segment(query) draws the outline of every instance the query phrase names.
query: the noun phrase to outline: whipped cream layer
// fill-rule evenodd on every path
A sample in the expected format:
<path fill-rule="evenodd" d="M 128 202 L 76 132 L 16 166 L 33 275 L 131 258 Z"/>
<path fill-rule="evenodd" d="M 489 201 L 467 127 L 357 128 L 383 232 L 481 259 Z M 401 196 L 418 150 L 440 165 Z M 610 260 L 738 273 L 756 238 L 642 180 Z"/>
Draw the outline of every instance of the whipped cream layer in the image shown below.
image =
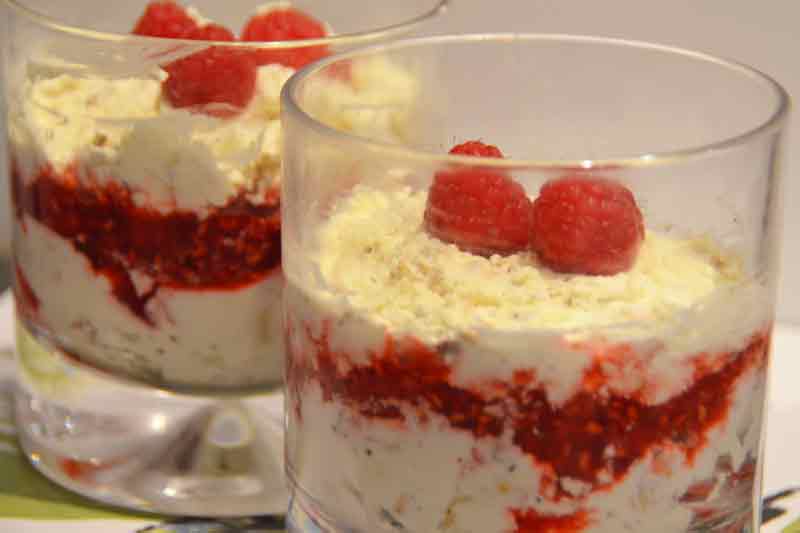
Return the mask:
<path fill-rule="evenodd" d="M 76 66 L 50 58 L 33 61 L 10 93 L 18 105 L 9 106 L 8 129 L 17 195 L 33 194 L 46 203 L 50 200 L 35 182 L 44 178 L 99 195 L 128 190 L 134 206 L 167 216 L 191 214 L 200 226 L 223 205 L 230 211 L 245 201 L 252 210 L 268 204 L 265 199 L 277 189 L 281 175 L 280 90 L 294 70 L 274 63 L 258 68 L 256 92 L 246 110 L 232 118 L 222 119 L 171 107 L 162 95 L 161 84 L 166 74 L 156 66 L 143 76 L 104 76 L 104 72 L 77 74 Z M 39 302 L 35 315 L 27 317 L 64 349 L 98 366 L 152 382 L 184 386 L 231 387 L 279 383 L 282 375 L 282 331 L 279 310 L 283 279 L 280 267 L 270 270 L 262 280 L 229 287 L 160 287 L 151 299 L 144 296 L 156 287 L 147 274 L 133 267 L 129 273 L 139 299 L 147 302 L 139 317 L 114 297 L 111 282 L 81 251 L 81 236 L 68 239 L 29 213 L 18 205 L 15 223 L 15 252 L 18 270 Z M 386 86 L 380 80 L 402 78 L 403 72 L 383 60 L 352 63 L 349 79 L 326 79 L 320 84 L 348 99 L 378 101 Z M 372 112 L 368 115 L 342 107 L 340 122 L 352 130 L 375 127 L 376 113 L 399 114 L 397 109 Z M 387 97 L 407 101 L 413 94 L 390 93 Z M 386 118 L 381 125 L 396 122 Z"/>
<path fill-rule="evenodd" d="M 536 329 L 565 331 L 604 328 L 640 321 L 648 334 L 679 319 L 682 312 L 707 299 L 714 292 L 739 285 L 745 278 L 735 257 L 727 256 L 707 239 L 676 239 L 649 231 L 633 269 L 615 276 L 562 275 L 539 265 L 534 254 L 484 257 L 464 252 L 429 235 L 422 226 L 427 193 L 405 188 L 387 192 L 360 186 L 335 210 L 320 235 L 319 268 L 330 292 L 346 297 L 351 304 L 382 323 L 407 332 L 427 342 L 437 342 L 451 335 L 453 331 L 469 331 L 484 327 L 508 331 Z"/>
<path fill-rule="evenodd" d="M 381 191 L 360 184 L 334 207 L 311 241 L 308 271 L 288 271 L 285 293 L 288 348 L 288 453 L 291 477 L 298 487 L 298 500 L 338 526 L 363 531 L 394 530 L 471 533 L 547 531 L 568 533 L 713 531 L 748 523 L 761 431 L 771 315 L 768 291 L 745 271 L 736 255 L 717 248 L 709 238 L 672 236 L 648 230 L 637 262 L 629 272 L 604 277 L 558 274 L 540 265 L 533 253 L 481 258 L 427 236 L 422 224 L 427 193 L 401 187 Z"/>

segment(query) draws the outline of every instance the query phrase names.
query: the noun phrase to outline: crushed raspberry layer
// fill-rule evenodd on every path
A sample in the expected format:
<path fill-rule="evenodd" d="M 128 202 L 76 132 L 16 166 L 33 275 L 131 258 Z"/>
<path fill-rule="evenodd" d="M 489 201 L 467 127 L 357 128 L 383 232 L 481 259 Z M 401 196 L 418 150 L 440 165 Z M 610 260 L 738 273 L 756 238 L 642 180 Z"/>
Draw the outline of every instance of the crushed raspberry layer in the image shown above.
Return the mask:
<path fill-rule="evenodd" d="M 106 277 L 111 284 L 114 297 L 145 323 L 154 325 L 146 306 L 161 288 L 184 290 L 233 290 L 256 283 L 281 266 L 280 235 L 280 203 L 277 190 L 270 191 L 256 204 L 242 192 L 220 206 L 209 206 L 207 216 L 201 217 L 193 211 L 177 209 L 165 213 L 152 208 L 135 205 L 134 192 L 119 182 L 100 183 L 90 176 L 80 181 L 73 167 L 59 174 L 51 166 L 44 166 L 26 184 L 17 168 L 12 168 L 12 196 L 15 212 L 24 227 L 23 213 L 67 240 L 77 252 L 86 257 L 95 273 Z M 133 274 L 144 275 L 152 281 L 149 287 L 141 289 L 134 283 Z"/>
<path fill-rule="evenodd" d="M 516 510 L 512 510 L 512 515 L 516 524 L 516 533 L 577 533 L 583 530 L 590 524 L 590 520 L 585 512 L 579 512 L 571 515 L 559 516 L 551 516 L 538 513 L 534 510 Z"/>
<path fill-rule="evenodd" d="M 15 300 L 19 311 L 23 312 L 23 314 L 35 314 L 38 310 L 40 306 L 40 299 L 33 290 L 27 278 L 17 262 L 15 260 L 15 287 L 14 285 Z"/>
<path fill-rule="evenodd" d="M 753 367 L 763 372 L 768 353 L 769 333 L 755 334 L 742 351 L 718 354 L 698 354 L 694 359 L 695 376 L 692 385 L 666 402 L 654 405 L 645 401 L 646 390 L 623 395 L 606 386 L 605 359 L 601 355 L 585 373 L 581 388 L 561 406 L 551 404 L 542 384 L 536 381 L 534 370 L 517 370 L 511 381 L 497 381 L 470 388 L 454 385 L 450 368 L 440 352 L 412 338 L 399 340 L 388 336 L 382 349 L 374 353 L 369 364 L 356 365 L 348 354 L 331 351 L 328 328 L 319 337 L 305 331 L 314 348 L 313 353 L 290 353 L 287 377 L 290 395 L 297 415 L 302 419 L 302 387 L 310 381 L 320 384 L 325 402 L 335 402 L 364 417 L 404 424 L 409 412 L 415 413 L 424 424 L 431 413 L 444 417 L 452 428 L 471 433 L 477 438 L 498 437 L 511 428 L 513 443 L 546 472 L 542 495 L 557 500 L 575 497 L 562 489 L 557 480 L 564 477 L 586 482 L 592 492 L 606 490 L 624 478 L 634 464 L 656 448 L 669 448 L 683 453 L 689 465 L 708 442 L 708 432 L 727 419 L 737 381 Z M 300 335 L 289 323 L 288 336 Z"/>

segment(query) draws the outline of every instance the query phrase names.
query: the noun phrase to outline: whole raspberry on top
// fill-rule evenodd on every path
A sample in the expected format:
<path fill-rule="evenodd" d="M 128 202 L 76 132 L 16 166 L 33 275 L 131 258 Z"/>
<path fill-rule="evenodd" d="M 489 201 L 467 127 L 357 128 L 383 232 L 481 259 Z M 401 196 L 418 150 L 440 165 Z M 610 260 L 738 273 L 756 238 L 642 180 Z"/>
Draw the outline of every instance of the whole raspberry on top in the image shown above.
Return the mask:
<path fill-rule="evenodd" d="M 166 38 L 217 41 L 235 41 L 235 35 L 228 29 L 216 23 L 211 23 L 200 26 L 184 7 L 172 1 L 162 1 L 152 2 L 146 7 L 145 11 L 138 21 L 132 33 L 138 35 Z"/>
<path fill-rule="evenodd" d="M 221 47 L 212 47 L 167 64 L 164 68 L 168 75 L 162 86 L 164 96 L 175 108 L 194 108 L 203 113 L 223 118 L 235 115 L 244 109 L 254 96 L 257 76 L 256 65 L 251 53 L 243 50 Z"/>
<path fill-rule="evenodd" d="M 185 33 L 182 38 L 193 40 L 218 41 L 226 41 L 231 42 L 236 40 L 235 35 L 227 28 L 221 25 L 214 23 L 209 23 L 209 24 L 195 28 Z"/>
<path fill-rule="evenodd" d="M 443 241 L 457 245 L 463 251 L 486 256 L 495 254 L 506 255 L 525 250 L 529 246 L 531 215 L 531 203 L 522 186 L 500 171 L 476 167 L 464 167 L 437 172 L 429 192 L 424 218 L 424 226 L 428 233 Z M 471 141 L 453 148 L 449 153 L 499 158 L 503 155 L 496 147 L 486 145 L 479 141 Z"/>
<path fill-rule="evenodd" d="M 149 4 L 135 26 L 132 33 L 137 35 L 166 38 L 181 38 L 189 32 L 198 28 L 198 24 L 183 7 L 171 1 L 153 2 Z"/>
<path fill-rule="evenodd" d="M 460 155 L 495 158 L 503 158 L 503 155 L 501 151 L 497 146 L 484 144 L 482 141 L 473 140 L 454 146 L 449 153 L 455 155 Z"/>
<path fill-rule="evenodd" d="M 607 179 L 577 175 L 573 175 L 550 181 L 543 186 L 538 197 L 533 203 L 532 244 L 542 263 L 557 272 L 596 275 L 612 275 L 629 270 L 634 264 L 645 233 L 642 214 L 631 191 L 621 184 Z"/>
<path fill-rule="evenodd" d="M 327 35 L 324 25 L 309 15 L 295 8 L 288 7 L 268 10 L 251 18 L 244 27 L 241 37 L 242 41 L 261 42 L 288 41 L 321 38 Z M 328 48 L 324 46 L 312 46 L 283 49 L 263 49 L 255 52 L 259 65 L 275 63 L 297 69 L 328 55 Z"/>

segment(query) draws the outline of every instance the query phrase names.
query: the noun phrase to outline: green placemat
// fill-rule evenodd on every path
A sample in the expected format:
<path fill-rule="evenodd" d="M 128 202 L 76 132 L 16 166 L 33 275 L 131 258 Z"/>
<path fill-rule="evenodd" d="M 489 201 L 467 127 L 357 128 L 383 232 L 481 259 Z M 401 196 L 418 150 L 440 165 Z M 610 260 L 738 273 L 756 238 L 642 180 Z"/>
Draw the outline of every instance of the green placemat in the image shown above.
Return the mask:
<path fill-rule="evenodd" d="M 9 376 L 0 375 L 0 531 L 6 532 L 11 520 L 16 528 L 24 527 L 24 531 L 49 533 L 63 529 L 67 524 L 84 523 L 86 527 L 81 529 L 81 533 L 190 533 L 280 533 L 284 531 L 284 519 L 275 517 L 265 517 L 232 520 L 168 519 L 146 514 L 140 514 L 99 504 L 71 492 L 50 481 L 39 473 L 27 460 L 16 439 L 12 417 Z M 0 374 L 8 367 L 8 355 L 0 351 Z"/>
<path fill-rule="evenodd" d="M 144 520 L 152 517 L 123 512 L 99 505 L 66 490 L 44 478 L 27 461 L 15 443 L 8 443 L 8 437 L 1 437 L 0 442 L 6 444 L 12 451 L 6 450 L 0 454 L 0 517 L 7 518 L 43 519 L 51 520 L 130 519 Z"/>
<path fill-rule="evenodd" d="M 285 531 L 283 518 L 269 517 L 229 520 L 179 519 L 166 519 L 121 510 L 98 504 L 64 489 L 48 480 L 40 474 L 28 463 L 13 436 L 2 433 L 0 439 L 0 527 L 2 531 L 2 520 L 22 520 L 50 524 L 79 521 L 98 521 L 102 520 L 131 521 L 131 526 L 114 524 L 114 529 L 103 530 L 107 533 L 264 533 L 279 533 Z M 7 429 L 6 421 L 0 421 L 3 431 Z"/>

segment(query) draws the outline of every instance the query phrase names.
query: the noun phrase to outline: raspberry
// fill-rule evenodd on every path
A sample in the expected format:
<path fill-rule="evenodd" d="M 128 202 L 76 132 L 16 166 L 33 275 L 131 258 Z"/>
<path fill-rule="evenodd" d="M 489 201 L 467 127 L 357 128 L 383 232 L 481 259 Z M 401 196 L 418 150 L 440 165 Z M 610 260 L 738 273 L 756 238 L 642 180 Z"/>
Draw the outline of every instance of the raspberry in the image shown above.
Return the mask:
<path fill-rule="evenodd" d="M 457 245 L 462 251 L 487 256 L 494 254 L 506 255 L 524 250 L 529 246 L 531 215 L 531 203 L 522 186 L 506 175 L 499 172 L 477 168 L 460 168 L 438 172 L 429 193 L 424 218 L 425 227 L 429 234 L 443 241 Z M 480 155 L 486 157 L 503 156 L 496 147 L 490 147 L 478 142 L 472 142 L 455 147 L 450 153 L 462 153 L 466 144 L 470 155 Z"/>
<path fill-rule="evenodd" d="M 242 41 L 278 41 L 308 39 L 325 37 L 326 33 L 324 25 L 307 14 L 297 9 L 290 8 L 274 9 L 251 18 L 246 25 L 242 33 Z"/>
<path fill-rule="evenodd" d="M 503 158 L 503 155 L 499 148 L 493 145 L 487 145 L 480 141 L 467 141 L 452 148 L 449 153 L 455 155 L 460 155 L 495 158 Z"/>
<path fill-rule="evenodd" d="M 189 15 L 183 7 L 171 1 L 163 1 L 159 2 L 153 2 L 149 4 L 133 30 L 133 34 L 145 36 L 168 38 L 181 38 L 188 32 L 197 28 L 197 23 Z"/>
<path fill-rule="evenodd" d="M 539 196 L 533 203 L 532 244 L 541 261 L 550 268 L 558 272 L 595 275 L 612 275 L 629 270 L 633 266 L 645 233 L 642 215 L 630 190 L 621 184 L 605 179 L 576 175 L 572 175 L 548 182 L 542 188 Z"/>
<path fill-rule="evenodd" d="M 176 38 L 195 40 L 222 41 L 235 41 L 235 35 L 228 29 L 221 25 L 212 23 L 200 27 L 183 7 L 171 1 L 162 1 L 149 4 L 133 30 L 133 34 L 167 38 Z"/>
<path fill-rule="evenodd" d="M 259 41 L 263 42 L 305 40 L 325 37 L 327 33 L 323 24 L 304 12 L 293 8 L 285 8 L 272 10 L 252 17 L 245 26 L 242 32 L 242 41 Z M 313 46 L 287 49 L 264 49 L 256 51 L 258 65 L 276 63 L 293 68 L 298 69 L 329 54 L 328 48 L 324 46 Z"/>
<path fill-rule="evenodd" d="M 337 80 L 348 83 L 352 82 L 352 64 L 350 60 L 339 60 L 330 65 L 325 69 L 324 73 L 331 78 Z"/>
<path fill-rule="evenodd" d="M 227 28 L 218 24 L 212 23 L 204 26 L 200 26 L 190 30 L 185 33 L 182 38 L 193 40 L 218 41 L 226 41 L 230 42 L 236 40 L 235 35 Z"/>
<path fill-rule="evenodd" d="M 254 95 L 256 83 L 256 64 L 251 54 L 245 51 L 221 47 L 212 47 L 170 63 L 164 67 L 168 75 L 162 87 L 165 96 L 174 107 L 180 108 L 210 106 L 200 109 L 203 113 L 223 118 L 233 116 L 246 107 Z"/>

